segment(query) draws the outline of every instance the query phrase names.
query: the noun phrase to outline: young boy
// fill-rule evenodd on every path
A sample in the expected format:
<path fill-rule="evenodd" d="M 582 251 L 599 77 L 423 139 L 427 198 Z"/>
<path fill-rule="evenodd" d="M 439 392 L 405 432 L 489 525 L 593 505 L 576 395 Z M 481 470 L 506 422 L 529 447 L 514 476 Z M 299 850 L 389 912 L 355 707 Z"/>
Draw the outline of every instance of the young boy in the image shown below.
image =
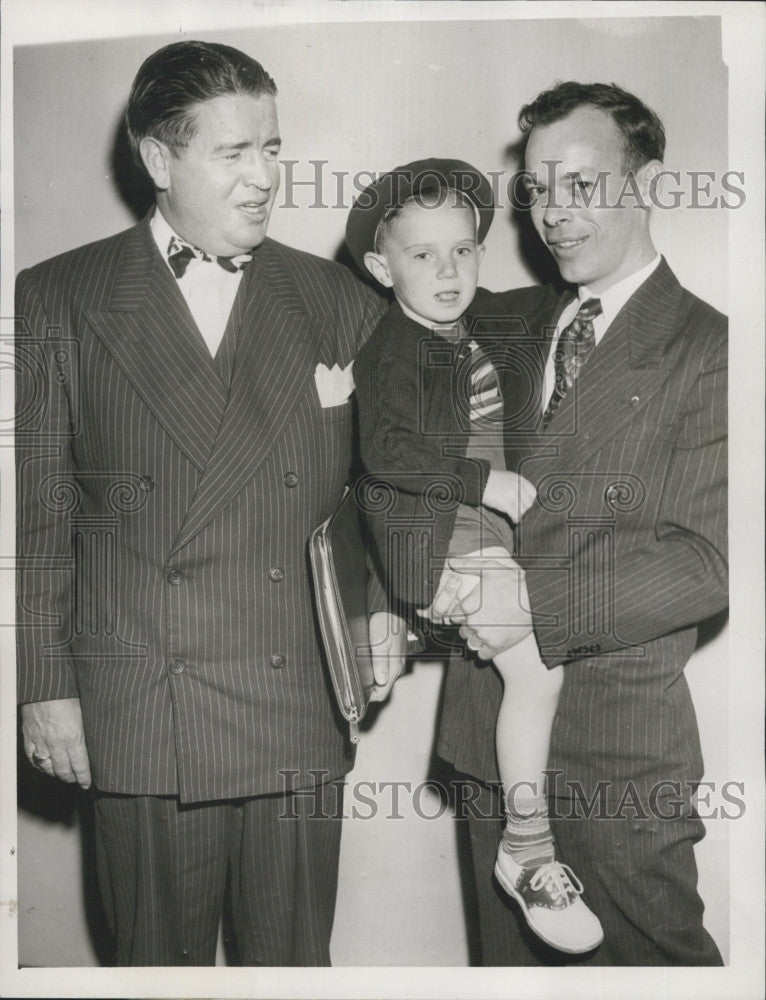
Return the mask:
<path fill-rule="evenodd" d="M 502 331 L 508 331 L 509 317 L 503 322 L 501 297 L 477 288 L 479 267 L 494 207 L 489 181 L 469 164 L 450 160 L 426 160 L 395 169 L 367 188 L 352 207 L 347 226 L 347 241 L 355 260 L 394 293 L 396 300 L 354 362 L 362 457 L 369 474 L 395 497 L 393 508 L 370 518 L 387 575 L 398 598 L 413 605 L 429 603 L 435 580 L 448 556 L 503 557 L 514 551 L 511 521 L 517 522 L 535 501 L 535 489 L 525 478 L 505 468 L 503 441 L 504 402 L 501 389 Z M 562 680 L 562 667 L 545 668 L 533 635 L 493 660 L 505 686 L 496 732 L 498 766 L 506 798 L 506 824 L 494 871 L 501 886 L 518 901 L 530 927 L 549 944 L 570 954 L 594 949 L 604 937 L 599 921 L 580 898 L 582 887 L 573 872 L 556 859 L 544 787 L 551 729 Z"/>

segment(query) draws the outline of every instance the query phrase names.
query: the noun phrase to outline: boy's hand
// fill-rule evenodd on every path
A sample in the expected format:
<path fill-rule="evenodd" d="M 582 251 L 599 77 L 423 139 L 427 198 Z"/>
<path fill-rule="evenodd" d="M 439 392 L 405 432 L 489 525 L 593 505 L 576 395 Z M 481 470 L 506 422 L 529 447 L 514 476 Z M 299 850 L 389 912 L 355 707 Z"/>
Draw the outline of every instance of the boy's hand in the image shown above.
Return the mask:
<path fill-rule="evenodd" d="M 390 612 L 375 612 L 369 616 L 369 632 L 375 685 L 370 697 L 370 701 L 383 701 L 387 699 L 396 681 L 403 673 L 406 661 L 408 628 L 404 620 Z"/>
<path fill-rule="evenodd" d="M 489 473 L 481 502 L 488 507 L 506 514 L 515 522 L 519 521 L 523 515 L 534 503 L 536 496 L 536 488 L 521 475 L 511 471 L 492 469 Z"/>

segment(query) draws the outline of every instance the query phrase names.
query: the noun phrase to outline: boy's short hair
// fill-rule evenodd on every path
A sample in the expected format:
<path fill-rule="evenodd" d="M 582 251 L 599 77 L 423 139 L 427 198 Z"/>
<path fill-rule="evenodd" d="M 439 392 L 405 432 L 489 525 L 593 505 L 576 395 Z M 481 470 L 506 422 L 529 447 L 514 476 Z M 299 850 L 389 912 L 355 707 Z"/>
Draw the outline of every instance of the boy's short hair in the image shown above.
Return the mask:
<path fill-rule="evenodd" d="M 125 114 L 128 137 L 132 153 L 139 166 L 143 166 L 139 148 L 142 139 L 148 137 L 162 141 L 175 154 L 189 142 L 196 130 L 195 106 L 213 98 L 234 94 L 244 94 L 256 97 L 265 94 L 276 97 L 277 89 L 272 78 L 256 60 L 237 49 L 223 44 L 197 41 L 184 41 L 170 44 L 151 54 L 140 67 L 133 82 Z"/>
<path fill-rule="evenodd" d="M 385 254 L 385 248 L 396 221 L 407 207 L 414 206 L 430 209 L 445 203 L 450 196 L 454 199 L 454 206 L 469 211 L 474 222 L 474 231 L 478 242 L 479 220 L 478 209 L 465 193 L 445 185 L 438 185 L 410 194 L 400 203 L 388 208 L 376 227 L 373 245 L 374 253 Z"/>
<path fill-rule="evenodd" d="M 558 82 L 551 88 L 541 92 L 532 102 L 523 106 L 518 114 L 518 123 L 522 132 L 528 133 L 537 125 L 547 125 L 561 120 L 581 107 L 591 105 L 609 114 L 622 135 L 623 151 L 623 169 L 627 171 L 636 170 L 651 160 L 663 161 L 665 149 L 665 131 L 660 117 L 636 96 L 615 84 L 594 83 L 586 84 L 574 81 Z"/>
<path fill-rule="evenodd" d="M 412 162 L 381 175 L 364 189 L 357 197 L 349 213 L 346 228 L 346 241 L 354 261 L 362 272 L 366 271 L 364 257 L 366 253 L 375 251 L 378 227 L 385 216 L 392 221 L 411 197 L 424 198 L 431 192 L 439 192 L 445 189 L 457 191 L 475 208 L 477 219 L 477 242 L 482 243 L 490 227 L 495 209 L 493 190 L 487 177 L 466 161 L 438 158 L 430 158 Z"/>

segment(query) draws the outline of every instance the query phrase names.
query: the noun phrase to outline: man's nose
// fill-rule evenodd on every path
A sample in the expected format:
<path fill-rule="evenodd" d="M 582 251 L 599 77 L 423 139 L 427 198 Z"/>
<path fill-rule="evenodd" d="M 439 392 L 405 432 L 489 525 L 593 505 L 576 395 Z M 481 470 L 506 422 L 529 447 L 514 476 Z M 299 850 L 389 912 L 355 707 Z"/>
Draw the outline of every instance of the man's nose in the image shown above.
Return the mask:
<path fill-rule="evenodd" d="M 451 255 L 445 255 L 440 259 L 437 271 L 437 278 L 443 278 L 454 277 L 457 273 L 455 262 Z"/>
<path fill-rule="evenodd" d="M 257 151 L 253 151 L 245 160 L 243 175 L 243 180 L 246 185 L 251 186 L 255 186 L 264 191 L 269 191 L 272 187 L 274 183 L 274 178 L 264 154 Z"/>
<path fill-rule="evenodd" d="M 553 228 L 566 221 L 571 218 L 571 209 L 564 205 L 560 197 L 552 192 L 547 195 L 547 202 L 544 207 L 543 216 L 543 220 L 546 227 Z"/>

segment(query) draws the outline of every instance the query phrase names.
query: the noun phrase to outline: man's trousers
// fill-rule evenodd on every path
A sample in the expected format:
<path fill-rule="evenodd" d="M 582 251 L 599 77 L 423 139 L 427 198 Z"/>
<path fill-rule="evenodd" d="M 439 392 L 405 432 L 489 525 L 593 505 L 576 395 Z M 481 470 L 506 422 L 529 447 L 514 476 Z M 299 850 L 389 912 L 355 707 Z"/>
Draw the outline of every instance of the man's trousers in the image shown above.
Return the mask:
<path fill-rule="evenodd" d="M 117 966 L 213 966 L 228 877 L 233 925 L 241 964 L 248 966 L 328 966 L 338 876 L 343 784 L 330 782 L 303 793 L 184 805 L 175 797 L 97 794 L 95 801 L 96 841 L 98 875 L 107 915 L 115 939 Z"/>

